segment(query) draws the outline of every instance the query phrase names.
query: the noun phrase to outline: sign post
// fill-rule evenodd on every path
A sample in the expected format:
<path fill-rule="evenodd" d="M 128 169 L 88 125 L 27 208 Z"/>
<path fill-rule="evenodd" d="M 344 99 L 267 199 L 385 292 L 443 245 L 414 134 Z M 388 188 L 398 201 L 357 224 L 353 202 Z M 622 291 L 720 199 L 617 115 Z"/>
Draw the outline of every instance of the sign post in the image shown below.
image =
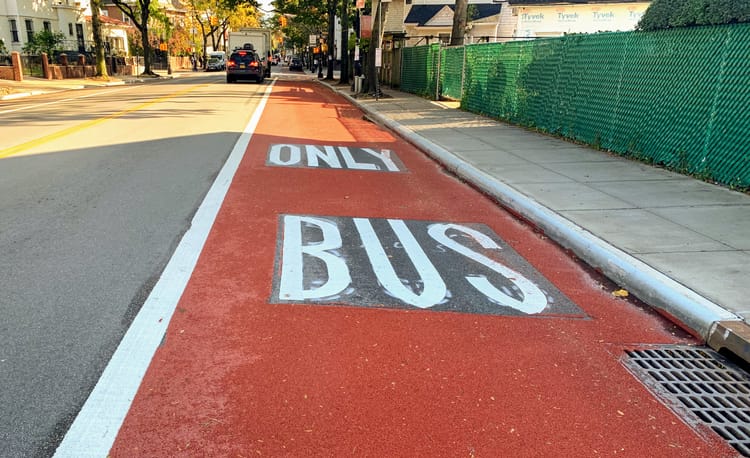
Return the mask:
<path fill-rule="evenodd" d="M 383 48 L 379 47 L 375 49 L 375 65 L 376 69 L 375 88 L 375 97 L 376 101 L 378 101 L 380 94 L 379 79 L 380 81 L 379 75 L 380 69 L 382 66 L 382 49 Z"/>

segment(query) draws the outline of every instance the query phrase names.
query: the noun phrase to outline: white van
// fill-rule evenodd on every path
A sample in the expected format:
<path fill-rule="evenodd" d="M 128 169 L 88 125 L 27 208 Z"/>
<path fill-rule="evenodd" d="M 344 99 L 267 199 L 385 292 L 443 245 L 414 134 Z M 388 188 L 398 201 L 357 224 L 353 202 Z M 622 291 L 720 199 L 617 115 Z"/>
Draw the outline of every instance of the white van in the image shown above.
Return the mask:
<path fill-rule="evenodd" d="M 226 69 L 226 53 L 222 51 L 214 51 L 208 53 L 208 57 L 206 67 L 206 71 L 221 71 Z"/>

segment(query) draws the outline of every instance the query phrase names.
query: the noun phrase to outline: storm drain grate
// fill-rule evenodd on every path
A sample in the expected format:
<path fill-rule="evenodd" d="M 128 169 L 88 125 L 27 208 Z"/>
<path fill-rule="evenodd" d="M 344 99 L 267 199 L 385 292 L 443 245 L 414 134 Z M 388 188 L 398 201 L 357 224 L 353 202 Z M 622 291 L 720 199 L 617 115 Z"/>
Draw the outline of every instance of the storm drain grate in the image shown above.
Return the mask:
<path fill-rule="evenodd" d="M 626 351 L 628 359 L 626 364 L 638 375 L 644 374 L 650 377 L 652 384 L 642 377 L 644 383 L 662 393 L 668 402 L 675 404 L 674 400 L 725 439 L 728 443 L 745 456 L 750 456 L 750 377 L 744 372 L 715 351 L 702 347 L 668 346 Z"/>

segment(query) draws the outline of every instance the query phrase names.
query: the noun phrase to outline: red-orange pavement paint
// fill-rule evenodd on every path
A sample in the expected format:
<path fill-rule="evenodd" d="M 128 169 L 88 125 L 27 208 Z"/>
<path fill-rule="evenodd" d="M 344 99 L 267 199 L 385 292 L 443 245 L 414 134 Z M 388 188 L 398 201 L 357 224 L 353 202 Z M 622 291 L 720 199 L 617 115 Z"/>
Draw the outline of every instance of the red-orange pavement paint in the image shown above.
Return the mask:
<path fill-rule="evenodd" d="M 451 177 L 407 143 L 369 123 L 343 99 L 315 84 L 278 82 L 166 335 L 111 451 L 112 456 L 539 456 L 735 456 L 733 451 L 708 430 L 697 433 L 656 400 L 620 365 L 621 348 L 636 343 L 692 343 L 658 316 L 613 297 L 560 248 L 524 226 L 485 197 Z M 269 303 L 280 214 L 309 214 L 451 221 L 476 221 L 490 227 L 586 313 L 591 319 L 505 317 L 424 311 Z M 409 173 L 387 173 L 266 167 L 266 154 L 271 143 L 335 144 L 358 142 L 396 151 Z"/>

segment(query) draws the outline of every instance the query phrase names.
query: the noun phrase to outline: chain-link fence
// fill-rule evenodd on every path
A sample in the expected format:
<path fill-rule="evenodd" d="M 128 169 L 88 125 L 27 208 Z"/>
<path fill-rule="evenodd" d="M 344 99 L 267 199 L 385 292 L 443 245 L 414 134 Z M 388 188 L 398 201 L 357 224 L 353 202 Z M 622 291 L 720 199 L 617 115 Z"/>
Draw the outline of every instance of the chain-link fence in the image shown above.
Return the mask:
<path fill-rule="evenodd" d="M 451 47 L 443 49 L 440 56 L 440 90 L 439 92 L 440 96 L 456 100 L 460 100 L 462 96 L 463 79 L 465 62 L 464 63 L 466 48 L 462 46 L 458 47 Z"/>
<path fill-rule="evenodd" d="M 405 91 L 425 96 L 435 97 L 437 85 L 438 68 L 440 56 L 440 44 L 406 48 L 403 49 L 402 57 L 401 78 L 401 89 Z"/>
<path fill-rule="evenodd" d="M 733 24 L 722 26 L 696 27 L 649 32 L 632 32 L 573 35 L 558 38 L 471 45 L 460 48 L 438 49 L 436 45 L 405 49 L 402 76 L 402 90 L 432 97 L 444 96 L 461 100 L 464 109 L 556 134 L 602 148 L 739 188 L 750 187 L 750 94 L 750 24 Z M 461 58 L 464 64 L 456 67 Z"/>

